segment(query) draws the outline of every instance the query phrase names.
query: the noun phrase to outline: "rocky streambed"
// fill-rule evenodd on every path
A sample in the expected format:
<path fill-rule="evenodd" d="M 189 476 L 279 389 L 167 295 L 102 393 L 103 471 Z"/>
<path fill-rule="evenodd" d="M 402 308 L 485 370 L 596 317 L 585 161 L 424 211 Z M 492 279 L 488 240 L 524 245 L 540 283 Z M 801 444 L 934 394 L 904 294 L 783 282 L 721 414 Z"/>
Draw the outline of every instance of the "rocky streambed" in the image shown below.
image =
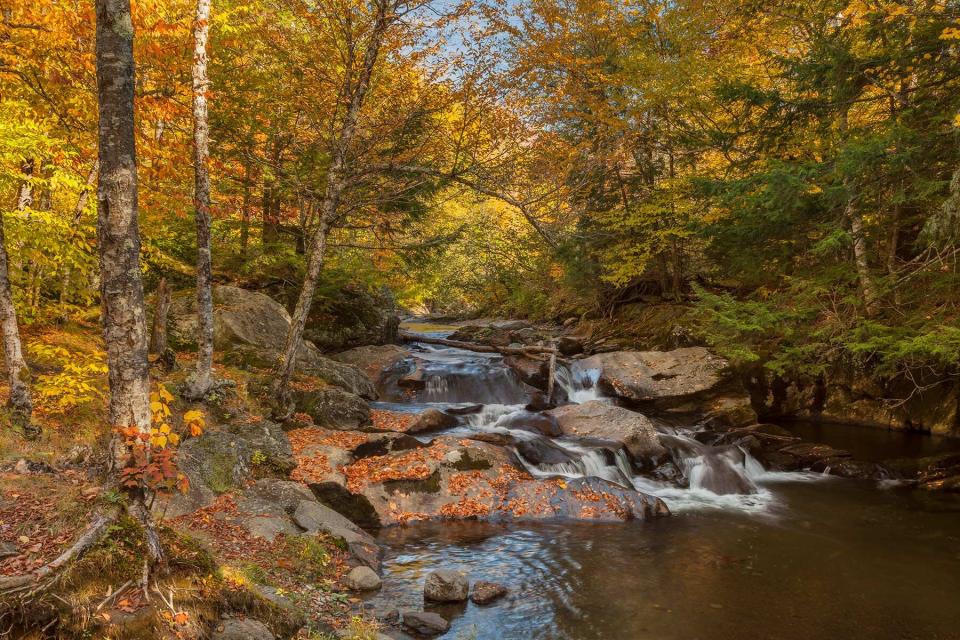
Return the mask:
<path fill-rule="evenodd" d="M 190 443 L 191 494 L 166 507 L 174 516 L 203 506 L 264 462 L 289 480 L 267 478 L 243 491 L 234 520 L 261 537 L 318 532 L 341 539 L 352 557 L 343 585 L 367 595 L 368 615 L 383 618 L 385 632 L 395 635 L 497 638 L 728 637 L 744 637 L 734 618 L 747 616 L 749 603 L 780 611 L 771 624 L 793 615 L 809 624 L 828 624 L 822 616 L 771 601 L 778 583 L 821 584 L 822 600 L 846 583 L 822 611 L 836 611 L 835 602 L 856 608 L 864 624 L 923 576 L 918 563 L 945 556 L 948 566 L 927 573 L 939 598 L 958 595 L 955 544 L 960 534 L 956 497 L 939 494 L 958 486 L 960 456 L 949 446 L 920 459 L 890 460 L 861 456 L 835 445 L 807 441 L 781 425 L 759 424 L 747 391 L 722 360 L 699 346 L 663 352 L 605 351 L 558 331 L 547 332 L 511 321 L 472 329 L 410 324 L 408 344 L 356 348 L 328 359 L 306 344 L 295 385 L 297 414 L 283 427 L 258 417 L 238 423 L 225 407 L 223 426 Z M 218 334 L 253 371 L 270 359 L 283 318 L 264 323 L 261 316 L 278 310 L 248 300 L 218 309 Z M 424 600 L 424 586 L 433 570 L 461 572 L 480 602 Z M 899 583 L 853 573 L 867 557 L 889 543 Z M 800 637 L 793 626 L 767 626 L 756 637 Z M 489 347 L 479 351 L 436 343 L 449 338 Z M 927 631 L 940 633 L 943 616 L 923 614 Z M 856 546 L 855 538 L 873 533 L 879 546 Z M 481 592 L 502 588 L 508 595 L 486 601 Z M 856 593 L 873 593 L 869 605 L 849 599 Z M 672 611 L 684 611 L 683 624 L 668 621 Z M 782 587 L 782 597 L 799 599 L 794 589 Z M 815 580 L 807 574 L 815 568 L 828 575 Z M 852 635 L 848 637 L 912 637 L 911 635 Z M 544 349 L 553 346 L 558 357 L 552 361 Z"/>

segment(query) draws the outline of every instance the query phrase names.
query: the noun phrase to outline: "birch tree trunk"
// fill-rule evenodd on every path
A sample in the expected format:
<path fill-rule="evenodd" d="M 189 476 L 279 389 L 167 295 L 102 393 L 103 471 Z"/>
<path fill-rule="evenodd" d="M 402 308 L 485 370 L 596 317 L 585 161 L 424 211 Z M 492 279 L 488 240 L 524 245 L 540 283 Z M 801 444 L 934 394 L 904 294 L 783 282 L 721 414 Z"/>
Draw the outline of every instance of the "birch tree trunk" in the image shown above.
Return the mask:
<path fill-rule="evenodd" d="M 137 176 L 134 111 L 135 71 L 133 49 L 134 33 L 129 0 L 96 0 L 96 62 L 99 115 L 98 131 L 100 171 L 98 187 L 98 218 L 97 229 L 100 261 L 102 318 L 109 373 L 109 421 L 114 429 L 131 428 L 148 435 L 151 430 L 148 347 L 143 290 L 139 264 L 140 240 L 138 225 Z M 149 489 L 141 484 L 135 487 L 124 487 L 128 497 L 126 511 L 143 526 L 147 553 L 144 559 L 143 588 L 146 594 L 150 566 L 163 561 L 163 548 L 146 504 Z M 131 450 L 116 430 L 111 445 L 112 468 L 117 472 L 132 463 Z"/>
<path fill-rule="evenodd" d="M 4 355 L 9 388 L 8 405 L 23 422 L 28 423 L 32 410 L 32 402 L 29 385 L 29 370 L 24 359 L 16 314 L 9 277 L 8 259 L 2 214 L 0 217 L 0 328 L 2 332 Z"/>
<path fill-rule="evenodd" d="M 192 399 L 202 399 L 212 387 L 213 339 L 213 320 L 210 196 L 209 161 L 209 130 L 207 100 L 209 84 L 207 73 L 207 49 L 211 0 L 197 0 L 194 28 L 193 91 L 195 190 L 194 199 L 196 214 L 197 245 L 198 249 L 196 272 L 198 327 L 198 356 L 196 370 L 187 385 L 185 395 Z"/>
<path fill-rule="evenodd" d="M 103 326 L 109 371 L 110 400 L 109 415 L 111 426 L 120 428 L 134 427 L 149 434 L 151 424 L 147 348 L 147 335 L 142 284 L 139 265 L 140 240 L 138 226 L 137 179 L 134 120 L 134 82 L 133 29 L 130 11 L 130 0 L 96 0 L 96 52 L 99 108 L 99 147 L 100 169 L 98 189 L 98 230 Z M 128 454 L 125 447 L 114 445 L 113 450 L 115 468 L 125 466 Z"/>
<path fill-rule="evenodd" d="M 331 166 L 328 171 L 324 198 L 321 205 L 319 222 L 311 240 L 307 261 L 307 270 L 302 289 L 292 316 L 292 320 L 274 385 L 277 400 L 281 408 L 281 413 L 288 412 L 289 396 L 289 384 L 296 365 L 297 355 L 302 343 L 303 334 L 325 258 L 327 234 L 336 215 L 347 181 L 347 163 L 349 150 L 353 142 L 360 112 L 363 105 L 385 32 L 393 18 L 394 8 L 393 0 L 376 0 L 376 16 L 364 53 L 361 69 L 351 92 L 351 75 L 348 70 L 344 76 L 344 92 L 351 97 L 333 149 Z"/>

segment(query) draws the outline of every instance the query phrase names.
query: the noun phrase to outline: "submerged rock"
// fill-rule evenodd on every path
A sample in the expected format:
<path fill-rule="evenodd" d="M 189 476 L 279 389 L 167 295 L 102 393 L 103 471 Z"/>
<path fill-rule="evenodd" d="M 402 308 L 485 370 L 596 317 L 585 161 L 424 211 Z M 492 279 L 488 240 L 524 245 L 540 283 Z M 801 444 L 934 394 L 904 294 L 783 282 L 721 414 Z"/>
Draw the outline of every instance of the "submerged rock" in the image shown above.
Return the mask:
<path fill-rule="evenodd" d="M 429 601 L 438 602 L 461 602 L 467 600 L 469 591 L 469 582 L 465 574 L 451 570 L 439 570 L 428 573 L 424 585 L 424 598 Z"/>
<path fill-rule="evenodd" d="M 555 418 L 563 434 L 569 436 L 593 438 L 622 443 L 637 463 L 643 463 L 664 453 L 656 428 L 646 416 L 636 412 L 600 401 L 595 400 L 578 405 L 568 405 L 551 410 L 548 414 Z"/>
<path fill-rule="evenodd" d="M 496 583 L 484 581 L 476 581 L 469 599 L 474 603 L 480 605 L 485 605 L 493 602 L 507 595 L 508 589 L 503 585 Z"/>
<path fill-rule="evenodd" d="M 402 622 L 404 627 L 413 632 L 425 636 L 434 636 L 444 633 L 449 630 L 450 626 L 449 622 L 444 618 L 438 614 L 430 612 L 406 611 L 402 613 Z"/>

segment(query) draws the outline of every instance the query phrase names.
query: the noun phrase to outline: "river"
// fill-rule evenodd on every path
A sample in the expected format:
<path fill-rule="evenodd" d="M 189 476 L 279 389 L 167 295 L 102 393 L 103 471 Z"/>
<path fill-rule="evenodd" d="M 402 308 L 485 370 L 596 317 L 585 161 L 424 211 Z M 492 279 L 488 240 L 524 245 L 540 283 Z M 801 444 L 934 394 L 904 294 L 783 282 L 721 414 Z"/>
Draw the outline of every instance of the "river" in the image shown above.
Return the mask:
<path fill-rule="evenodd" d="M 693 481 L 702 470 L 691 464 L 691 486 L 681 487 L 639 476 L 629 479 L 638 489 L 661 496 L 674 513 L 671 517 L 623 524 L 550 523 L 501 525 L 478 522 L 432 523 L 385 529 L 378 538 L 386 550 L 383 588 L 367 602 L 376 609 L 423 607 L 422 586 L 426 573 L 441 568 L 465 570 L 472 580 L 491 580 L 508 586 L 510 595 L 491 605 L 426 606 L 450 619 L 452 626 L 444 638 L 585 640 L 592 639 L 722 640 L 729 639 L 960 639 L 960 498 L 808 473 L 768 473 L 749 460 L 734 466 L 757 490 L 749 495 L 719 495 Z M 387 388 L 383 408 L 410 410 L 481 403 L 484 411 L 469 417 L 454 432 L 503 430 L 504 417 L 522 411 L 517 383 L 497 356 L 414 344 L 431 377 L 424 392 L 412 400 Z M 833 426 L 838 440 L 872 452 L 896 453 L 926 452 L 956 445 L 882 431 Z M 827 435 L 816 426 L 793 425 L 797 435 Z M 590 389 L 567 388 L 574 400 L 597 397 Z M 417 327 L 421 331 L 444 336 L 445 327 Z M 554 471 L 572 474 L 594 471 L 582 466 Z M 615 462 L 599 473 L 620 474 Z M 582 450 L 577 443 L 560 442 L 561 446 Z"/>

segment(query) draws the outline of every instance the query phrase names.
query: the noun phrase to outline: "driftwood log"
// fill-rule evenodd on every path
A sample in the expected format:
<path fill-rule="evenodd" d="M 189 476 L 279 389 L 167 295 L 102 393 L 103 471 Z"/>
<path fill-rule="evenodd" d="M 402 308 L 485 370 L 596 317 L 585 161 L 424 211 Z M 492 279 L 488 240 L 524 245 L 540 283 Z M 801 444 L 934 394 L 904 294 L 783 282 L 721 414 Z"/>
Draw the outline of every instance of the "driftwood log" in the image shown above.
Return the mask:
<path fill-rule="evenodd" d="M 540 359 L 545 355 L 556 357 L 558 350 L 554 347 L 535 346 L 513 347 L 505 347 L 472 343 L 446 339 L 430 337 L 405 331 L 400 331 L 400 338 L 405 341 L 412 342 L 418 342 L 468 350 L 476 352 L 532 357 Z"/>

